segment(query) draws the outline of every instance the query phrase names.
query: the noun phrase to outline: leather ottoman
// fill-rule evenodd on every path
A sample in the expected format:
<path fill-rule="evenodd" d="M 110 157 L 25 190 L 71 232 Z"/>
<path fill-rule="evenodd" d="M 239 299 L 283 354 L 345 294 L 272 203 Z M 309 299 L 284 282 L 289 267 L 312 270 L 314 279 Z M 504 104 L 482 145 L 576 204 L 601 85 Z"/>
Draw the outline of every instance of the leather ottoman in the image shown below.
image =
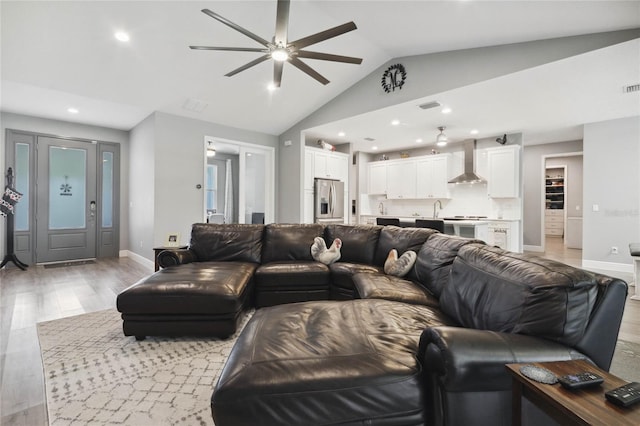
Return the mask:
<path fill-rule="evenodd" d="M 212 415 L 217 426 L 255 425 L 258 418 L 260 425 L 328 425 L 332 424 L 409 425 L 423 425 L 425 417 L 421 367 L 416 357 L 420 335 L 426 326 L 455 325 L 452 321 L 432 308 L 383 300 L 368 300 L 305 302 L 259 309 L 241 334 L 230 355 L 212 397 Z"/>
<path fill-rule="evenodd" d="M 139 341 L 148 335 L 155 336 L 212 336 L 226 338 L 234 333 L 243 310 L 249 307 L 251 299 L 251 282 L 257 264 L 249 262 L 198 262 L 163 269 L 122 291 L 117 298 L 117 308 L 122 314 L 124 334 L 128 336 L 134 335 Z"/>

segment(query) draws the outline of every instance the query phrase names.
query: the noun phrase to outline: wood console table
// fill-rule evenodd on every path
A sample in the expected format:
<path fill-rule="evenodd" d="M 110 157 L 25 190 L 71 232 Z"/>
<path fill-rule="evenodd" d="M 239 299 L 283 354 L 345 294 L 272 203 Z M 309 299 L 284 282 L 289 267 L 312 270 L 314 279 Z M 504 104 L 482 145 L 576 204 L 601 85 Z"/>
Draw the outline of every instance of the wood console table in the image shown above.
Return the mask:
<path fill-rule="evenodd" d="M 540 383 L 527 378 L 520 373 L 520 367 L 527 364 L 509 364 L 505 366 L 513 377 L 512 425 L 520 426 L 522 413 L 521 404 L 521 398 L 525 397 L 555 420 L 562 425 L 600 425 L 604 426 L 621 425 L 635 426 L 640 425 L 640 404 L 625 408 L 617 406 L 607 401 L 604 396 L 605 392 L 628 383 L 628 382 L 604 371 L 583 360 L 570 361 L 537 363 L 531 364 L 546 368 L 559 376 L 587 371 L 593 372 L 603 377 L 605 382 L 601 385 L 572 391 L 564 388 L 558 383 L 551 385 Z"/>

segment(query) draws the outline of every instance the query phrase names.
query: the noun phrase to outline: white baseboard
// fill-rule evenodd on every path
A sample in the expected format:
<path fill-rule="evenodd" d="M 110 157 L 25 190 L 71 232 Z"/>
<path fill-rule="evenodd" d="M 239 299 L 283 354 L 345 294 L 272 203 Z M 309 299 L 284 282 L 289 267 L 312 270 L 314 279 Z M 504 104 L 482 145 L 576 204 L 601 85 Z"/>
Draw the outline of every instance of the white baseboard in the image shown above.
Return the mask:
<path fill-rule="evenodd" d="M 611 262 L 607 262 L 588 260 L 582 259 L 582 267 L 586 269 L 593 269 L 613 271 L 633 274 L 634 270 L 633 265 L 629 264 L 624 264 Z"/>
<path fill-rule="evenodd" d="M 544 252 L 544 250 L 542 246 L 524 245 L 523 248 L 524 251 L 539 252 Z"/>
<path fill-rule="evenodd" d="M 119 257 L 128 257 L 137 262 L 145 266 L 147 266 L 153 269 L 155 265 L 154 266 L 154 261 L 148 259 L 138 254 L 128 250 L 120 250 L 119 255 Z"/>

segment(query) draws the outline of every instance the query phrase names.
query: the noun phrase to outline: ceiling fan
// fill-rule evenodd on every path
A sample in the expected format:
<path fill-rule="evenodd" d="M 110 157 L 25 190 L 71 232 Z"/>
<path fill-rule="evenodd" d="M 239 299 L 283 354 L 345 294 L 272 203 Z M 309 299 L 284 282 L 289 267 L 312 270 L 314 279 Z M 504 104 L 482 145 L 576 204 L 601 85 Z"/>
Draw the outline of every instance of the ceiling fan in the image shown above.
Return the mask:
<path fill-rule="evenodd" d="M 303 58 L 348 63 L 361 64 L 362 59 L 353 57 L 303 50 L 306 47 L 329 39 L 357 29 L 355 22 L 349 22 L 294 41 L 289 41 L 287 37 L 289 16 L 290 0 L 277 0 L 277 7 L 275 34 L 271 42 L 270 42 L 208 9 L 202 9 L 203 13 L 236 30 L 259 43 L 265 47 L 259 48 L 229 47 L 197 46 L 188 46 L 192 49 L 200 50 L 236 51 L 243 52 L 257 52 L 264 53 L 264 55 L 224 75 L 230 77 L 271 58 L 274 62 L 274 70 L 273 87 L 280 87 L 282 78 L 284 62 L 288 62 L 326 86 L 330 81 L 320 74 L 299 58 Z"/>

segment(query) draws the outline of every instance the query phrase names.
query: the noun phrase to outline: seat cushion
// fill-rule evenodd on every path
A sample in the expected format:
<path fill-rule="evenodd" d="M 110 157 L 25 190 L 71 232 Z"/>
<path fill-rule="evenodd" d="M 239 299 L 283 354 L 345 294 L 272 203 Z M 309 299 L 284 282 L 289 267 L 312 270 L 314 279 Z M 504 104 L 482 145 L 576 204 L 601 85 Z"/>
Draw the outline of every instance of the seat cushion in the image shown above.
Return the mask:
<path fill-rule="evenodd" d="M 219 314 L 236 313 L 243 309 L 250 290 L 250 285 L 254 272 L 258 265 L 253 263 L 237 262 L 196 262 L 162 269 L 148 277 L 142 279 L 120 293 L 117 298 L 117 307 L 120 312 L 131 314 Z"/>
<path fill-rule="evenodd" d="M 212 411 L 215 423 L 220 426 L 259 424 L 267 425 L 391 424 L 415 425 L 424 424 L 421 366 L 416 357 L 420 335 L 425 327 L 450 324 L 450 320 L 433 308 L 381 300 L 370 299 L 341 302 L 330 301 L 297 303 L 258 310 L 241 334 L 230 355 L 212 397 Z"/>
<path fill-rule="evenodd" d="M 368 264 L 363 264 L 340 261 L 329 265 L 331 272 L 331 298 L 337 300 L 352 300 L 355 296 L 355 289 L 353 281 L 353 275 L 357 273 L 383 273 L 383 269 L 382 266 L 375 266 Z"/>
<path fill-rule="evenodd" d="M 358 273 L 353 276 L 353 280 L 357 296 L 362 299 L 382 299 L 414 304 L 418 304 L 435 307 L 439 306 L 438 300 L 423 287 L 417 283 L 401 278 L 385 274 L 371 273 Z"/>
<path fill-rule="evenodd" d="M 328 266 L 316 261 L 280 261 L 278 262 L 273 262 L 259 266 L 256 270 L 254 281 L 257 289 L 299 289 L 323 287 L 328 289 L 330 281 L 330 271 Z"/>

